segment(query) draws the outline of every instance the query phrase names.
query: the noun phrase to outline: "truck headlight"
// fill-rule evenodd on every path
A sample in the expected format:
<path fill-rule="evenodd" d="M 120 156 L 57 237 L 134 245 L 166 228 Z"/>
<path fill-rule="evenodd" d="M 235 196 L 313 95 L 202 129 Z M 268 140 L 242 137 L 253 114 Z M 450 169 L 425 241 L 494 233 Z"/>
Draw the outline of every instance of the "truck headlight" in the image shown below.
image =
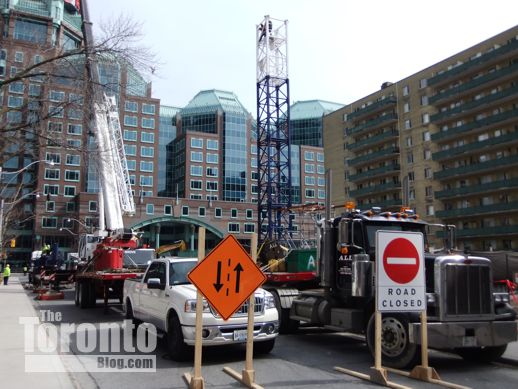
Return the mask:
<path fill-rule="evenodd" d="M 184 308 L 185 312 L 190 313 L 196 313 L 197 299 L 192 299 L 194 300 L 186 300 Z M 210 308 L 208 303 L 207 300 L 203 299 L 203 312 L 210 312 Z"/>
<path fill-rule="evenodd" d="M 265 298 L 264 302 L 265 306 L 265 309 L 272 309 L 276 308 L 274 296 L 269 292 L 266 291 L 265 294 Z"/>

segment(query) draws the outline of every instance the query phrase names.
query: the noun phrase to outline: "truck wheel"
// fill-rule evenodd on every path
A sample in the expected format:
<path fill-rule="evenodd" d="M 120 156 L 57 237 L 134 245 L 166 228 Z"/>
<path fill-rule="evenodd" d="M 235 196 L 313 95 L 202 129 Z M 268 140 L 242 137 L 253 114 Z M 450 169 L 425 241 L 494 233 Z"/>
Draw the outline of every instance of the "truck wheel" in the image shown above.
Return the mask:
<path fill-rule="evenodd" d="M 169 318 L 169 322 L 167 334 L 167 339 L 169 354 L 173 360 L 178 361 L 182 361 L 186 360 L 189 356 L 189 351 L 187 346 L 184 341 L 181 325 L 177 316 L 176 313 L 172 312 Z"/>
<path fill-rule="evenodd" d="M 410 343 L 408 332 L 409 323 L 406 315 L 388 313 L 382 316 L 381 333 L 381 341 L 382 361 L 383 365 L 394 368 L 414 367 L 418 362 L 420 355 L 420 347 L 416 344 Z M 370 352 L 374 357 L 375 351 L 374 339 L 375 333 L 375 315 L 373 314 L 368 323 L 366 335 L 367 342 Z"/>
<path fill-rule="evenodd" d="M 266 354 L 270 353 L 273 349 L 275 344 L 275 339 L 270 339 L 265 341 L 255 342 L 254 343 L 253 347 L 254 353 L 261 354 Z"/>
<path fill-rule="evenodd" d="M 79 307 L 80 303 L 79 287 L 80 283 L 76 281 L 75 288 L 74 303 L 76 307 Z"/>
<path fill-rule="evenodd" d="M 507 344 L 505 345 L 495 346 L 477 347 L 463 348 L 455 349 L 455 352 L 465 360 L 472 362 L 489 362 L 494 361 L 500 358 L 505 352 L 507 348 Z"/>
<path fill-rule="evenodd" d="M 88 293 L 88 308 L 92 308 L 95 307 L 97 298 L 95 284 L 91 283 L 86 284 L 89 286 L 87 287 Z"/>
<path fill-rule="evenodd" d="M 84 282 L 79 282 L 78 285 L 78 295 L 79 305 L 81 309 L 85 309 L 88 308 L 88 302 L 89 296 L 88 289 L 88 283 Z"/>
<path fill-rule="evenodd" d="M 297 331 L 299 326 L 299 321 L 290 319 L 290 308 L 282 308 L 279 296 L 277 292 L 274 291 L 270 292 L 274 295 L 275 303 L 278 313 L 279 327 L 279 334 L 291 334 Z"/>

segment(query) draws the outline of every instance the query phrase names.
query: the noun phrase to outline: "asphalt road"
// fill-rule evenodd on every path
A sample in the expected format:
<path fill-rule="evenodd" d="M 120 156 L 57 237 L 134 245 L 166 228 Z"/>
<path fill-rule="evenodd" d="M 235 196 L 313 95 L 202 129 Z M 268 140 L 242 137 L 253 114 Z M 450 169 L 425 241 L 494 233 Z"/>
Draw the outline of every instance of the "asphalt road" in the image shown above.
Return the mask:
<path fill-rule="evenodd" d="M 254 361 L 257 383 L 266 388 L 316 388 L 323 386 L 330 389 L 339 388 L 367 388 L 380 386 L 334 371 L 334 365 L 357 371 L 367 373 L 373 362 L 365 344 L 362 340 L 342 333 L 333 333 L 314 328 L 303 328 L 295 335 L 282 335 L 278 338 L 274 349 L 270 354 L 257 356 Z M 124 389 L 137 388 L 186 388 L 181 376 L 187 372 L 193 374 L 193 362 L 174 362 L 168 356 L 165 340 L 159 339 L 155 350 L 148 355 L 156 356 L 156 372 L 120 372 L 72 373 L 72 377 L 78 388 Z M 429 364 L 437 370 L 443 380 L 457 384 L 475 388 L 516 387 L 518 380 L 518 343 L 511 344 L 501 360 L 490 364 L 475 364 L 466 362 L 456 355 L 442 352 L 430 351 Z M 222 371 L 223 367 L 228 366 L 239 372 L 245 367 L 245 348 L 241 346 L 207 348 L 203 350 L 202 374 L 206 388 L 238 388 L 243 386 Z M 42 311 L 60 312 L 62 323 L 94 323 L 97 327 L 101 323 L 122 323 L 123 317 L 121 305 L 112 305 L 105 315 L 100 304 L 94 309 L 82 310 L 73 305 L 73 293 L 70 289 L 65 295 L 65 300 L 51 301 L 33 301 L 37 310 Z M 411 387 L 430 388 L 438 386 L 413 380 L 393 374 L 389 374 L 389 380 Z M 78 354 L 73 337 L 71 350 Z M 99 354 L 98 347 L 91 353 Z M 33 299 L 31 292 L 26 293 Z"/>

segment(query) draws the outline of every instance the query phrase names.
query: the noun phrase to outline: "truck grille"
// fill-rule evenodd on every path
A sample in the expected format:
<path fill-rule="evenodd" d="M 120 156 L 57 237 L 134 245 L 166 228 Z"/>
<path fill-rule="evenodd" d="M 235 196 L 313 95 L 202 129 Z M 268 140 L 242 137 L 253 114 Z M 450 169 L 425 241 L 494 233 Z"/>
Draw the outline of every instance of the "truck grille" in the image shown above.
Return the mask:
<path fill-rule="evenodd" d="M 469 264 L 447 264 L 445 267 L 446 301 L 445 314 L 451 316 L 485 314 L 491 314 L 492 307 L 491 303 L 492 299 L 490 287 L 491 283 L 489 266 L 485 265 Z"/>
<path fill-rule="evenodd" d="M 264 297 L 257 297 L 256 295 L 255 299 L 254 308 L 254 315 L 259 315 L 263 314 L 264 310 Z M 248 299 L 247 300 L 231 317 L 239 317 L 246 316 L 248 313 L 249 302 Z M 211 307 L 210 307 L 212 314 L 216 317 L 220 317 L 220 315 Z"/>

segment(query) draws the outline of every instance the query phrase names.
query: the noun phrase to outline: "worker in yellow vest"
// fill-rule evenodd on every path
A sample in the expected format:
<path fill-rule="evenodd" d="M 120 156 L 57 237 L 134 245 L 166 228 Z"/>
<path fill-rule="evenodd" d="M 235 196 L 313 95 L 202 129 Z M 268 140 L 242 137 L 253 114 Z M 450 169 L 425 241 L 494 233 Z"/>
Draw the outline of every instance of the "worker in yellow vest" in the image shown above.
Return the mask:
<path fill-rule="evenodd" d="M 5 268 L 3 273 L 3 277 L 4 285 L 8 285 L 8 280 L 10 276 L 11 273 L 10 266 L 8 263 Z"/>

